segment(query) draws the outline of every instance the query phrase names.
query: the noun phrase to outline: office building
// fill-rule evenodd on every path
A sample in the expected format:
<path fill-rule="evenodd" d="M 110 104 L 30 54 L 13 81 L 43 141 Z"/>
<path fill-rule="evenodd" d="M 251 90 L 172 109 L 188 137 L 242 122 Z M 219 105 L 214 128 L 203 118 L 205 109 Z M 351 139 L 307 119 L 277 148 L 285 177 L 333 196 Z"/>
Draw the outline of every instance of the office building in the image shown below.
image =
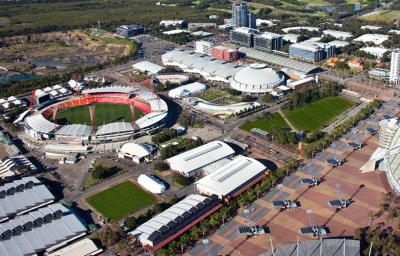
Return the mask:
<path fill-rule="evenodd" d="M 126 37 L 132 37 L 144 33 L 144 27 L 141 25 L 132 24 L 130 25 L 121 25 L 121 26 L 117 28 L 116 33 L 121 36 Z"/>
<path fill-rule="evenodd" d="M 211 56 L 213 47 L 214 47 L 214 44 L 211 42 L 201 40 L 199 41 L 195 41 L 194 47 L 194 51 L 197 53 L 199 53 L 206 54 Z"/>
<path fill-rule="evenodd" d="M 230 41 L 235 44 L 243 46 L 252 47 L 253 47 L 254 43 L 254 35 L 259 34 L 259 32 L 258 30 L 245 27 L 240 27 L 230 31 Z"/>
<path fill-rule="evenodd" d="M 283 42 L 283 38 L 281 35 L 274 33 L 269 32 L 265 32 L 257 36 L 256 34 L 254 37 L 254 48 L 261 50 L 268 51 L 277 50 L 281 50 L 282 48 Z"/>
<path fill-rule="evenodd" d="M 243 27 L 248 27 L 248 23 L 249 19 L 247 3 L 245 2 L 241 2 L 243 3 L 234 3 L 232 6 L 232 22 L 234 26 L 234 28 Z"/>
<path fill-rule="evenodd" d="M 289 46 L 289 56 L 295 58 L 316 62 L 330 57 L 334 55 L 335 53 L 335 48 L 333 45 L 322 43 L 316 42 L 306 41 L 299 43 L 293 44 Z"/>
<path fill-rule="evenodd" d="M 257 29 L 257 22 L 256 15 L 253 13 L 249 13 L 248 16 L 248 27 L 253 29 Z"/>
<path fill-rule="evenodd" d="M 238 59 L 238 53 L 237 49 L 233 49 L 223 46 L 217 46 L 212 49 L 212 57 L 223 60 L 231 62 L 236 62 Z"/>
<path fill-rule="evenodd" d="M 391 62 L 389 79 L 390 83 L 395 85 L 399 84 L 400 78 L 400 49 L 396 49 L 392 52 L 391 57 Z"/>

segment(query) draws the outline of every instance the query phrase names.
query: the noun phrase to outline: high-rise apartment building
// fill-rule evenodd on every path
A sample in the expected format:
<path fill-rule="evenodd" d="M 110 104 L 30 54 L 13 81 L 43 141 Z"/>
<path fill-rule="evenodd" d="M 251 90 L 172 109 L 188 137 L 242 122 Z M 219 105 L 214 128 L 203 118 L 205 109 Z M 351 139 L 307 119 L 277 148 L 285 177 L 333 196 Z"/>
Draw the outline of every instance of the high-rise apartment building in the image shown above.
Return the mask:
<path fill-rule="evenodd" d="M 400 84 L 400 49 L 396 49 L 392 51 L 391 58 L 391 62 L 390 71 L 389 80 L 391 84 L 396 85 Z"/>
<path fill-rule="evenodd" d="M 232 22 L 234 26 L 234 28 L 243 27 L 248 27 L 248 9 L 247 4 L 246 2 L 242 2 L 240 3 L 234 3 L 232 6 Z"/>

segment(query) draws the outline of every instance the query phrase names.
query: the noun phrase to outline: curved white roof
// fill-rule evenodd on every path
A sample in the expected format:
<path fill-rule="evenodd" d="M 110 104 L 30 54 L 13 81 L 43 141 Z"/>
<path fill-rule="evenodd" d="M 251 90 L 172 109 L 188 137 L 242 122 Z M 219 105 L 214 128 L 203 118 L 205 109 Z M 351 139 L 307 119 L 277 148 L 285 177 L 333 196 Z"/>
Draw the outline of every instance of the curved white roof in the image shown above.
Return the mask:
<path fill-rule="evenodd" d="M 124 93 L 129 94 L 134 92 L 135 90 L 136 89 L 132 87 L 120 86 L 109 86 L 105 87 L 101 87 L 97 88 L 86 89 L 82 91 L 83 94 L 102 93 Z"/>
<path fill-rule="evenodd" d="M 115 122 L 113 123 L 105 124 L 99 127 L 96 133 L 96 136 L 106 135 L 115 133 L 119 133 L 130 132 L 134 131 L 134 130 L 133 126 L 129 123 L 123 122 Z"/>
<path fill-rule="evenodd" d="M 192 83 L 178 87 L 169 91 L 169 97 L 174 98 L 181 98 L 187 96 L 191 94 L 196 93 L 203 91 L 207 89 L 207 87 L 205 84 L 197 82 L 193 82 L 195 83 Z"/>
<path fill-rule="evenodd" d="M 37 132 L 45 133 L 49 133 L 51 132 L 58 127 L 60 126 L 56 124 L 51 122 L 46 119 L 40 114 L 39 113 L 31 116 L 28 116 L 25 120 L 26 125 L 30 127 L 33 130 Z"/>
<path fill-rule="evenodd" d="M 227 144 L 221 141 L 213 141 L 203 145 L 170 158 L 166 160 L 169 164 L 171 169 L 179 172 L 185 174 L 189 175 L 193 171 L 205 166 L 216 161 L 231 155 L 236 152 Z"/>
<path fill-rule="evenodd" d="M 210 195 L 215 194 L 221 198 L 228 195 L 237 190 L 245 184 L 262 174 L 266 167 L 260 162 L 252 158 L 247 157 L 243 156 L 238 156 L 230 162 L 214 171 L 210 174 L 201 179 L 195 183 L 196 189 L 200 192 L 204 194 Z"/>
<path fill-rule="evenodd" d="M 153 151 L 153 147 L 151 145 L 145 144 L 127 143 L 120 148 L 120 150 L 122 153 L 126 153 L 130 155 L 135 156 L 144 157 L 149 155 Z"/>
<path fill-rule="evenodd" d="M 254 93 L 264 93 L 269 91 L 283 83 L 284 77 L 271 68 L 267 68 L 265 64 L 252 64 L 237 72 L 231 79 L 231 87 L 237 90 L 245 92 Z"/>
<path fill-rule="evenodd" d="M 243 102 L 232 104 L 223 105 L 212 103 L 196 97 L 191 97 L 187 99 L 190 104 L 195 108 L 201 110 L 201 111 L 213 114 L 224 112 L 222 113 L 232 114 L 237 113 L 243 110 L 256 107 L 261 105 L 260 103 L 256 102 Z"/>
<path fill-rule="evenodd" d="M 92 129 L 90 126 L 78 124 L 74 124 L 70 125 L 66 125 L 62 127 L 56 132 L 54 133 L 57 135 L 68 136 L 85 137 L 90 136 Z"/>
<path fill-rule="evenodd" d="M 155 194 L 159 194 L 165 191 L 166 190 L 166 186 L 160 180 L 153 176 L 148 174 L 141 174 L 138 178 L 138 183 L 146 189 L 151 192 Z"/>

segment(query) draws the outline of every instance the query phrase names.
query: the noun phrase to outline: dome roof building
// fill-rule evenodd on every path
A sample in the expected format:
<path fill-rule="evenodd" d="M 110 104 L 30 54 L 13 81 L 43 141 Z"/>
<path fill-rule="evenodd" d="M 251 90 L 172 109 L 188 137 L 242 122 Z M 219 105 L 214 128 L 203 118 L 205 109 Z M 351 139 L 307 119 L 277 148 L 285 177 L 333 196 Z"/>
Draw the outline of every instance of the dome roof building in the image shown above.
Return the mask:
<path fill-rule="evenodd" d="M 259 94 L 263 94 L 271 92 L 274 88 L 284 83 L 285 79 L 283 75 L 268 67 L 264 64 L 252 64 L 244 68 L 235 74 L 230 80 L 231 88 L 246 93 Z"/>

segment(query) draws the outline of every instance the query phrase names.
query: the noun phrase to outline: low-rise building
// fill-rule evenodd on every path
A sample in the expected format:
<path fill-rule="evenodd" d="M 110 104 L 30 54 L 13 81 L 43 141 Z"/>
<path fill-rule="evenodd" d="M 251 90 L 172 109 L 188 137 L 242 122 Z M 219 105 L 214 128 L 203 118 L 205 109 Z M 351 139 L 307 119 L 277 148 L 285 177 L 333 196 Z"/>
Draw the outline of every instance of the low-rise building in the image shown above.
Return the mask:
<path fill-rule="evenodd" d="M 343 31 L 331 30 L 327 29 L 329 30 L 324 30 L 323 33 L 325 35 L 329 35 L 337 39 L 346 40 L 349 38 L 350 38 L 354 35 L 352 33 Z"/>
<path fill-rule="evenodd" d="M 288 33 L 290 34 L 284 34 L 283 36 L 283 40 L 291 43 L 296 43 L 298 42 L 298 38 L 301 36 L 298 34 L 294 34 Z"/>
<path fill-rule="evenodd" d="M 229 157 L 234 155 L 235 151 L 227 144 L 221 141 L 213 141 L 208 143 L 170 158 L 165 161 L 169 164 L 171 169 L 187 177 L 191 177 L 202 173 L 202 168 L 210 164 L 223 158 Z"/>
<path fill-rule="evenodd" d="M 243 156 L 238 156 L 227 164 L 219 168 L 195 183 L 196 190 L 201 194 L 209 196 L 216 194 L 221 199 L 233 198 L 239 195 L 244 190 L 252 186 L 267 174 L 267 168 L 260 162 L 251 158 Z"/>
<path fill-rule="evenodd" d="M 389 39 L 389 37 L 388 35 L 380 34 L 364 34 L 357 38 L 353 39 L 353 41 L 367 43 L 375 44 L 376 45 L 380 45 L 384 42 Z"/>
<path fill-rule="evenodd" d="M 171 26 L 176 27 L 184 27 L 185 23 L 185 21 L 183 20 L 163 20 L 161 21 L 160 21 L 159 25 L 162 26 L 167 27 Z"/>
<path fill-rule="evenodd" d="M 167 189 L 166 184 L 157 177 L 153 175 L 149 174 L 141 174 L 138 178 L 138 184 L 142 186 L 144 188 L 152 193 L 156 194 L 160 194 L 164 192 Z"/>
<path fill-rule="evenodd" d="M 289 46 L 289 56 L 295 58 L 311 61 L 316 62 L 323 60 L 332 56 L 335 54 L 335 48 L 334 46 L 329 44 L 330 43 L 323 43 L 308 41 L 307 41 L 299 43 L 293 44 Z"/>
<path fill-rule="evenodd" d="M 277 50 L 281 50 L 283 45 L 283 39 L 282 35 L 270 32 L 265 32 L 257 36 L 256 34 L 254 37 L 254 48 L 261 50 L 268 51 Z"/>
<path fill-rule="evenodd" d="M 117 154 L 119 158 L 123 158 L 131 160 L 136 163 L 140 163 L 144 161 L 145 159 L 150 157 L 155 151 L 155 149 L 152 145 L 148 144 L 147 144 L 126 143 L 118 150 L 118 154 Z"/>
<path fill-rule="evenodd" d="M 254 43 L 254 35 L 260 34 L 258 30 L 246 27 L 240 27 L 230 31 L 230 41 L 235 44 L 243 46 L 252 47 L 253 47 Z"/>
<path fill-rule="evenodd" d="M 212 50 L 214 46 L 214 44 L 213 43 L 208 41 L 201 40 L 199 41 L 195 41 L 194 46 L 194 51 L 198 53 L 206 54 L 211 56 L 212 54 Z"/>
<path fill-rule="evenodd" d="M 188 29 L 190 30 L 194 30 L 208 28 L 216 28 L 216 23 L 188 23 Z"/>
<path fill-rule="evenodd" d="M 389 80 L 390 72 L 390 71 L 386 69 L 376 68 L 368 71 L 368 76 L 375 79 L 384 80 Z"/>
<path fill-rule="evenodd" d="M 132 24 L 128 25 L 122 25 L 116 29 L 116 33 L 121 36 L 126 37 L 131 37 L 144 33 L 144 27 L 141 25 Z"/>
<path fill-rule="evenodd" d="M 374 56 L 377 58 L 383 58 L 387 56 L 390 52 L 390 50 L 382 47 L 364 47 L 359 49 L 359 50 L 365 52 Z"/>
<path fill-rule="evenodd" d="M 320 30 L 320 28 L 318 27 L 302 26 L 298 26 L 300 27 L 290 27 L 282 29 L 285 33 L 288 33 L 292 31 L 297 31 L 306 30 L 312 32 L 319 32 Z"/>
<path fill-rule="evenodd" d="M 193 82 L 195 83 L 192 83 L 175 88 L 169 91 L 168 96 L 172 98 L 182 98 L 184 97 L 191 96 L 191 95 L 203 92 L 207 89 L 207 85 L 197 82 Z"/>
<path fill-rule="evenodd" d="M 364 25 L 360 27 L 361 29 L 366 30 L 374 30 L 374 31 L 382 29 L 383 28 L 379 26 L 369 25 Z"/>
<path fill-rule="evenodd" d="M 233 49 L 223 46 L 219 45 L 221 46 L 217 46 L 212 49 L 212 57 L 223 60 L 231 62 L 235 62 L 238 61 L 238 53 L 237 49 Z"/>

